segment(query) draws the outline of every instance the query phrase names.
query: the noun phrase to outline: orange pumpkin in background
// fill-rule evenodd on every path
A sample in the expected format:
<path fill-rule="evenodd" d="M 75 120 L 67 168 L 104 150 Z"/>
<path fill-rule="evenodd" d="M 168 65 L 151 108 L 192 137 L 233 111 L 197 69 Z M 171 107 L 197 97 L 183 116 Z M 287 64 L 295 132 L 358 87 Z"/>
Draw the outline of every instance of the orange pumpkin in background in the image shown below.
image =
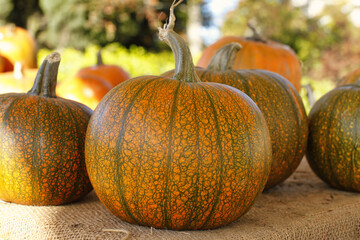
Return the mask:
<path fill-rule="evenodd" d="M 102 78 L 110 83 L 113 87 L 126 80 L 130 78 L 130 76 L 125 70 L 120 67 L 116 65 L 112 65 L 104 64 L 102 58 L 101 51 L 98 51 L 97 56 L 97 63 L 95 66 L 91 66 L 80 69 L 76 75 L 79 77 L 91 75 L 97 76 Z"/>
<path fill-rule="evenodd" d="M 37 68 L 24 69 L 21 63 L 20 62 L 16 62 L 14 66 L 14 70 L 13 71 L 0 73 L 0 94 L 13 92 L 16 93 L 20 93 L 27 92 L 32 86 L 38 70 Z"/>
<path fill-rule="evenodd" d="M 236 57 L 233 67 L 234 70 L 247 69 L 262 69 L 271 71 L 280 74 L 293 84 L 297 91 L 300 91 L 301 87 L 301 64 L 295 52 L 288 46 L 274 41 L 262 39 L 252 27 L 254 35 L 255 36 L 248 38 L 237 36 L 226 36 L 221 38 L 217 41 L 206 48 L 203 52 L 197 64 L 197 66 L 205 68 L 209 65 L 211 59 L 220 48 L 232 42 L 239 42 L 242 46 L 242 51 L 239 51 Z"/>
<path fill-rule="evenodd" d="M 349 84 L 356 84 L 360 85 L 360 68 L 358 69 L 356 69 L 348 73 L 339 80 L 336 85 L 337 87 Z"/>
<path fill-rule="evenodd" d="M 13 24 L 9 24 L 4 26 L 0 27 L 0 54 L 5 60 L 5 66 L 3 71 L 12 71 L 14 67 L 15 62 L 21 62 L 24 68 L 37 68 L 37 45 L 35 40 L 31 34 L 26 30 L 22 28 L 17 27 Z"/>
<path fill-rule="evenodd" d="M 1 55 L 0 57 L 0 73 L 4 71 L 5 65 L 5 60 Z"/>
<path fill-rule="evenodd" d="M 90 75 L 83 75 L 81 76 L 74 76 L 73 78 L 69 78 L 59 83 L 56 89 L 56 93 L 58 96 L 79 102 L 91 108 L 91 109 L 95 109 L 98 104 L 105 94 L 112 89 L 112 85 L 104 79 L 98 76 Z"/>

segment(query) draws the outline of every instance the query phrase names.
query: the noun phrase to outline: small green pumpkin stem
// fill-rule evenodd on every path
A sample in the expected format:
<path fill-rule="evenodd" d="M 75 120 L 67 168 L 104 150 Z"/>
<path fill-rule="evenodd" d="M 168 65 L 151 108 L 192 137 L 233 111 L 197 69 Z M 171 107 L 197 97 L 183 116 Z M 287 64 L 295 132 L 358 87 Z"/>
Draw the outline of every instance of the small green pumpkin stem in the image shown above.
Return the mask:
<path fill-rule="evenodd" d="M 56 89 L 57 79 L 58 69 L 60 62 L 60 54 L 56 52 L 53 52 L 45 58 L 38 71 L 32 88 L 28 92 L 28 94 L 32 95 L 36 95 L 45 97 L 56 98 L 55 87 Z"/>
<path fill-rule="evenodd" d="M 201 82 L 195 71 L 195 68 L 193 62 L 192 56 L 189 48 L 183 38 L 175 32 L 173 30 L 175 23 L 176 18 L 174 12 L 174 8 L 180 4 L 184 0 L 174 0 L 171 6 L 170 11 L 169 23 L 165 24 L 163 28 L 159 28 L 159 38 L 163 41 L 171 48 L 175 58 L 175 70 L 173 78 L 180 81 L 193 82 Z"/>
<path fill-rule="evenodd" d="M 237 54 L 240 50 L 242 48 L 241 44 L 234 42 L 232 43 L 226 44 L 226 45 L 219 49 L 211 59 L 211 60 L 207 68 L 207 70 L 216 71 L 221 71 L 232 70 Z"/>
<path fill-rule="evenodd" d="M 101 48 L 97 53 L 97 61 L 96 65 L 99 66 L 103 65 L 103 61 L 101 52 Z"/>

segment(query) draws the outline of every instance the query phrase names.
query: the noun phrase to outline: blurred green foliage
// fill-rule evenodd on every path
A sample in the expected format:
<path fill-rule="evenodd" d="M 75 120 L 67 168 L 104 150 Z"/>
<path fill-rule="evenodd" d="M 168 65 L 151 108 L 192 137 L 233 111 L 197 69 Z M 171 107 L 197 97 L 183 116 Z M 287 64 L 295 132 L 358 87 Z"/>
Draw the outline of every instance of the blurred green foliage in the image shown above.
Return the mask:
<path fill-rule="evenodd" d="M 117 43 L 113 43 L 101 48 L 102 56 L 104 64 L 115 65 L 119 66 L 129 73 L 131 77 L 135 77 L 145 75 L 159 75 L 169 70 L 174 69 L 175 65 L 174 60 L 174 56 L 170 50 L 162 51 L 157 53 L 146 51 L 145 48 L 133 45 L 129 49 Z M 61 60 L 59 68 L 58 82 L 60 82 L 66 78 L 70 78 L 75 75 L 77 71 L 84 67 L 92 66 L 96 64 L 96 55 L 101 46 L 90 45 L 83 51 L 77 50 L 73 48 L 66 48 L 57 50 L 61 55 Z M 52 50 L 46 49 L 40 49 L 38 53 L 38 64 L 39 66 L 46 56 L 52 52 Z"/>

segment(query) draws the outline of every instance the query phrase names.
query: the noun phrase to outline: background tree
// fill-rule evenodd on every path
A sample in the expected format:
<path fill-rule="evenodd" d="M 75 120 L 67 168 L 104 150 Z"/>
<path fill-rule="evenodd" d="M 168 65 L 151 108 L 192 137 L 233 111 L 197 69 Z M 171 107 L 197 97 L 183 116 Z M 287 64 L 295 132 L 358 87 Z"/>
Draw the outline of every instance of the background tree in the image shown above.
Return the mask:
<path fill-rule="evenodd" d="M 247 27 L 247 22 L 255 27 L 260 35 L 266 38 L 281 42 L 288 45 L 295 50 L 303 64 L 303 74 L 319 79 L 325 78 L 338 79 L 344 71 L 344 69 L 349 69 L 359 64 L 359 57 L 356 62 L 352 57 L 352 62 L 346 61 L 350 66 L 339 65 L 338 63 L 342 55 L 340 53 L 341 48 L 345 48 L 358 37 L 354 32 L 354 27 L 347 17 L 348 13 L 339 10 L 346 2 L 341 2 L 336 5 L 328 5 L 322 14 L 310 17 L 307 13 L 306 5 L 303 7 L 296 7 L 292 5 L 290 0 L 241 0 L 237 8 L 227 14 L 222 30 L 224 35 L 238 35 L 247 36 L 251 35 L 251 31 Z M 352 49 L 347 48 L 348 50 L 346 55 L 356 56 L 360 56 L 360 51 L 354 48 Z M 334 48 L 339 51 L 335 55 Z"/>
<path fill-rule="evenodd" d="M 103 0 L 101 1 L 95 0 L 0 0 L 0 24 L 2 25 L 8 22 L 14 23 L 18 26 L 26 28 L 35 35 L 40 46 L 50 48 L 74 47 L 78 49 L 84 49 L 89 43 L 104 46 L 112 42 L 118 42 L 127 47 L 133 44 L 144 47 L 147 49 L 158 49 L 157 28 L 161 25 L 161 21 L 167 20 L 169 10 L 172 0 Z M 185 32 L 187 21 L 187 14 L 186 1 L 176 9 L 177 23 L 174 29 L 179 32 Z M 202 2 L 198 0 L 187 0 L 190 2 Z"/>

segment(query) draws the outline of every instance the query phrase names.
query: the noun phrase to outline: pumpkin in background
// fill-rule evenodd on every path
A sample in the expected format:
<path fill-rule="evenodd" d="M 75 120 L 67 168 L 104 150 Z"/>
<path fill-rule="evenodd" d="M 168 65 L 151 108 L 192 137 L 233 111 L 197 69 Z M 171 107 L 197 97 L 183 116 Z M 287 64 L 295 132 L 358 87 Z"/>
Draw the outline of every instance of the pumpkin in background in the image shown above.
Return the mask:
<path fill-rule="evenodd" d="M 58 85 L 56 92 L 58 96 L 76 101 L 84 104 L 94 110 L 102 98 L 112 89 L 112 85 L 104 79 L 98 76 L 90 75 L 84 75 L 80 76 L 74 76 L 73 78 L 69 78 L 64 80 L 60 83 Z"/>
<path fill-rule="evenodd" d="M 242 51 L 239 51 L 233 65 L 234 70 L 247 69 L 265 69 L 280 74 L 292 83 L 297 91 L 300 91 L 301 87 L 301 65 L 296 53 L 288 46 L 274 41 L 261 39 L 252 27 L 255 36 L 249 38 L 234 36 L 226 36 L 221 38 L 214 43 L 205 48 L 197 64 L 200 67 L 206 68 L 215 54 L 219 49 L 227 44 L 234 42 L 240 43 L 243 47 Z"/>
<path fill-rule="evenodd" d="M 350 84 L 356 84 L 360 85 L 360 68 L 358 69 L 356 69 L 348 73 L 339 80 L 336 85 L 337 87 L 340 86 Z"/>
<path fill-rule="evenodd" d="M 0 54 L 0 73 L 5 71 L 5 60 Z"/>
<path fill-rule="evenodd" d="M 270 133 L 272 146 L 273 160 L 271 171 L 265 189 L 268 189 L 282 182 L 290 176 L 296 169 L 305 155 L 308 131 L 308 122 L 306 112 L 301 98 L 291 83 L 283 77 L 276 73 L 265 70 L 233 70 L 233 64 L 238 52 L 243 50 L 240 44 L 236 43 L 230 43 L 219 49 L 212 59 L 207 69 L 197 68 L 196 71 L 201 81 L 206 82 L 213 82 L 225 84 L 236 88 L 248 95 L 255 102 L 262 112 L 266 120 Z M 174 71 L 169 71 L 163 76 L 172 76 Z"/>
<path fill-rule="evenodd" d="M 56 205 L 68 203 L 76 200 L 87 194 L 92 189 L 85 166 L 84 151 L 85 134 L 92 110 L 79 103 L 56 97 L 55 92 L 57 73 L 60 57 L 59 53 L 52 53 L 45 59 L 35 79 L 34 85 L 28 93 L 10 93 L 0 95 L 0 200 L 29 205 Z"/>
<path fill-rule="evenodd" d="M 112 65 L 104 64 L 102 59 L 101 52 L 102 51 L 98 51 L 97 56 L 97 64 L 94 66 L 87 67 L 80 69 L 76 75 L 78 77 L 87 76 L 92 75 L 100 77 L 104 79 L 109 82 L 112 86 L 113 87 L 126 80 L 130 78 L 129 74 L 124 70 L 120 67 L 116 65 Z"/>
<path fill-rule="evenodd" d="M 249 210 L 264 188 L 271 167 L 271 150 L 269 134 L 264 118 L 255 103 L 247 96 L 238 90 L 222 84 L 200 82 L 195 72 L 189 49 L 183 39 L 173 31 L 174 21 L 173 9 L 180 1 L 171 6 L 169 25 L 160 31 L 160 36 L 173 50 L 176 63 L 176 73 L 174 78 L 155 76 L 142 76 L 128 80 L 112 89 L 99 104 L 92 115 L 87 132 L 85 149 L 86 155 L 86 164 L 91 182 L 100 200 L 113 214 L 126 221 L 136 224 L 176 230 L 217 228 L 235 220 Z"/>
<path fill-rule="evenodd" d="M 309 138 L 306 156 L 313 171 L 324 181 L 333 187 L 345 190 L 360 192 L 360 85 L 346 85 L 334 89 L 323 96 L 315 103 L 310 112 L 309 117 Z"/>
<path fill-rule="evenodd" d="M 3 71 L 12 71 L 14 66 L 15 62 L 21 62 L 24 68 L 37 68 L 37 45 L 35 40 L 28 31 L 20 27 L 17 27 L 13 24 L 10 24 L 0 27 L 0 54 L 6 61 L 6 65 Z"/>
<path fill-rule="evenodd" d="M 22 93 L 27 91 L 32 87 L 35 77 L 37 73 L 38 69 L 25 69 L 23 68 L 21 63 L 20 62 L 16 62 L 14 66 L 14 70 L 10 72 L 8 72 L 0 73 L 0 94 L 13 92 L 16 93 Z"/>

